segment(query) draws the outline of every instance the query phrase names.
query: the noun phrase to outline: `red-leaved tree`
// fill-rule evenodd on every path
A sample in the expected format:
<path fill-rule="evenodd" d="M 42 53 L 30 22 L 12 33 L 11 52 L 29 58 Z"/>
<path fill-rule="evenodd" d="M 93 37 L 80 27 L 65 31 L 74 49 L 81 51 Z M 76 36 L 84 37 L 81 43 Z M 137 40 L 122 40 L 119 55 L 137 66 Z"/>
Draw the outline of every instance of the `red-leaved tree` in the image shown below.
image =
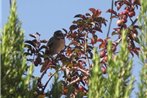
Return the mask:
<path fill-rule="evenodd" d="M 103 17 L 101 15 L 102 12 L 98 9 L 92 8 L 89 9 L 90 12 L 83 14 L 79 14 L 75 15 L 75 19 L 72 23 L 72 25 L 68 28 L 70 29 L 62 29 L 62 31 L 65 35 L 65 38 L 67 42 L 65 47 L 59 54 L 55 55 L 52 57 L 48 56 L 48 59 L 45 59 L 45 49 L 49 47 L 46 45 L 47 41 L 45 40 L 41 40 L 39 39 L 40 35 L 39 33 L 31 34 L 30 35 L 33 39 L 25 41 L 26 52 L 25 53 L 28 57 L 27 61 L 32 63 L 36 66 L 46 66 L 38 80 L 36 89 L 37 95 L 44 95 L 49 96 L 54 98 L 58 98 L 62 95 L 66 95 L 69 97 L 78 96 L 80 95 L 77 94 L 82 94 L 79 96 L 82 96 L 87 95 L 88 91 L 88 89 L 89 79 L 91 75 L 90 72 L 94 65 L 92 60 L 93 56 L 93 50 L 96 46 L 98 52 L 100 56 L 100 67 L 103 74 L 107 74 L 107 67 L 109 67 L 108 60 L 108 48 L 107 50 L 108 41 L 112 41 L 112 49 L 112 54 L 115 55 L 119 52 L 119 46 L 121 42 L 122 38 L 122 31 L 124 30 L 128 32 L 126 36 L 127 41 L 128 45 L 127 47 L 131 55 L 134 56 L 134 54 L 139 55 L 139 52 L 140 48 L 135 44 L 138 43 L 138 32 L 140 28 L 137 23 L 138 19 L 136 16 L 136 9 L 140 9 L 140 0 L 116 0 L 112 0 L 112 7 L 105 12 L 109 14 L 110 14 L 110 22 Z M 46 89 L 48 84 L 53 76 L 55 80 L 52 89 L 48 92 L 46 93 L 45 90 Z M 98 33 L 107 33 L 102 31 L 103 26 L 107 27 L 108 25 L 108 30 L 107 35 L 105 38 L 101 38 Z M 48 77 L 48 82 L 47 80 L 45 84 L 42 83 L 42 77 L 43 78 L 45 74 L 49 74 Z M 117 27 L 111 27 L 111 23 L 113 19 L 117 19 Z M 49 73 L 46 71 L 49 70 L 54 68 L 54 71 Z M 112 40 L 112 36 L 117 34 L 116 38 Z M 113 28 L 113 31 L 110 31 L 110 28 Z M 114 7 L 116 7 L 116 10 L 114 10 Z M 59 72 L 61 73 L 63 74 L 59 74 Z"/>

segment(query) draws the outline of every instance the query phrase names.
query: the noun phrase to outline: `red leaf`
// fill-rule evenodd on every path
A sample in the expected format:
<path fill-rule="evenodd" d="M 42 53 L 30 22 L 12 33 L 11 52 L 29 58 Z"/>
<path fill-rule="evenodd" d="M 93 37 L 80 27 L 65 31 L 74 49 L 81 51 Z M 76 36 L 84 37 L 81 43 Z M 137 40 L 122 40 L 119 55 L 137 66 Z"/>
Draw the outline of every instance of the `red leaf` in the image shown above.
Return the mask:
<path fill-rule="evenodd" d="M 29 34 L 29 36 L 36 38 L 37 37 L 33 34 Z"/>
<path fill-rule="evenodd" d="M 77 25 L 71 25 L 70 28 L 71 31 L 77 29 Z"/>
<path fill-rule="evenodd" d="M 83 33 L 79 33 L 78 35 L 79 37 L 83 37 L 87 34 Z"/>
<path fill-rule="evenodd" d="M 97 9 L 93 8 L 88 9 L 94 14 L 96 11 L 96 10 Z"/>
<path fill-rule="evenodd" d="M 131 2 L 126 1 L 128 0 L 123 0 L 123 2 L 127 5 L 131 5 Z"/>
<path fill-rule="evenodd" d="M 47 43 L 49 41 L 45 40 L 40 40 L 41 43 Z"/>
<path fill-rule="evenodd" d="M 99 46 L 100 50 L 102 48 L 105 48 L 106 44 L 105 42 L 102 42 Z"/>
<path fill-rule="evenodd" d="M 27 52 L 23 53 L 27 56 L 28 55 L 30 55 L 31 57 L 32 53 Z"/>
<path fill-rule="evenodd" d="M 94 29 L 102 33 L 103 33 L 100 27 L 95 27 Z"/>
<path fill-rule="evenodd" d="M 113 28 L 115 31 L 120 32 L 121 30 L 121 28 Z"/>
<path fill-rule="evenodd" d="M 139 5 L 141 5 L 140 1 L 142 0 L 134 0 L 133 3 Z"/>
<path fill-rule="evenodd" d="M 88 13 L 84 14 L 87 16 L 92 16 Z"/>
<path fill-rule="evenodd" d="M 112 35 L 117 35 L 119 33 L 114 31 L 113 30 Z"/>
<path fill-rule="evenodd" d="M 99 38 L 98 37 L 97 42 L 103 42 L 103 39 Z"/>
<path fill-rule="evenodd" d="M 106 74 L 107 68 L 105 66 L 101 66 L 101 70 L 103 74 Z"/>
<path fill-rule="evenodd" d="M 100 10 L 96 10 L 95 15 L 95 17 L 98 17 L 101 13 L 101 11 Z"/>
<path fill-rule="evenodd" d="M 78 14 L 73 17 L 75 18 L 80 18 L 85 19 L 85 16 L 81 14 Z"/>
<path fill-rule="evenodd" d="M 133 51 L 137 56 L 139 56 L 139 52 L 140 48 L 134 48 Z"/>
<path fill-rule="evenodd" d="M 46 45 L 42 45 L 39 49 L 39 51 L 43 49 L 47 49 L 47 46 Z"/>
<path fill-rule="evenodd" d="M 41 35 L 37 32 L 34 34 L 29 34 L 29 36 L 36 38 L 40 36 Z"/>
<path fill-rule="evenodd" d="M 117 15 L 117 12 L 112 9 L 108 9 L 107 12 Z"/>
<path fill-rule="evenodd" d="M 66 29 L 62 28 L 63 31 L 67 34 L 68 33 Z"/>

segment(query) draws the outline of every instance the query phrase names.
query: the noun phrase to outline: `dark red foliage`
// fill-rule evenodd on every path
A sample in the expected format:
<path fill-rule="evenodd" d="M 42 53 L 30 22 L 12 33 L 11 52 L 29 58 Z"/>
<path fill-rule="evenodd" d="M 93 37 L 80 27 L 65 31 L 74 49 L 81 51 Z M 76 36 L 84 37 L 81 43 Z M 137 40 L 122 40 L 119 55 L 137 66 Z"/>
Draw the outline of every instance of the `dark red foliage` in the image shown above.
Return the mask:
<path fill-rule="evenodd" d="M 92 62 L 93 52 L 92 52 L 94 47 L 97 47 L 100 57 L 100 61 L 102 66 L 100 66 L 102 73 L 103 74 L 107 74 L 107 67 L 108 67 L 107 63 L 108 59 L 107 48 L 108 41 L 112 39 L 109 35 L 105 38 L 101 38 L 98 34 L 103 32 L 102 30 L 102 26 L 107 24 L 107 20 L 101 16 L 101 12 L 99 9 L 91 8 L 89 9 L 90 13 L 83 14 L 79 14 L 75 15 L 76 20 L 74 20 L 69 28 L 69 30 L 63 29 L 67 43 L 65 49 L 63 50 L 58 54 L 53 56 L 53 57 L 44 55 L 44 51 L 47 47 L 46 45 L 47 41 L 45 40 L 41 40 L 39 39 L 40 35 L 39 33 L 34 34 L 30 34 L 30 36 L 34 39 L 25 41 L 26 52 L 24 53 L 28 56 L 27 60 L 33 62 L 35 66 L 41 65 L 42 66 L 47 65 L 41 69 L 42 74 L 40 78 L 38 79 L 38 83 L 37 85 L 39 89 L 38 90 L 43 93 L 46 87 L 46 86 L 50 80 L 55 74 L 50 75 L 48 80 L 46 84 L 42 84 L 42 79 L 46 73 L 48 69 L 53 69 L 58 72 L 60 71 L 63 72 L 63 89 L 62 87 L 63 94 L 68 94 L 70 85 L 71 85 L 75 88 L 72 92 L 75 96 L 78 91 L 82 91 L 82 92 L 86 93 L 89 91 L 84 87 L 89 84 L 88 83 L 88 79 L 90 75 L 90 71 L 92 66 L 93 66 Z M 114 10 L 112 6 L 112 8 L 107 10 L 107 12 L 111 14 L 110 19 L 112 19 L 116 18 L 117 20 L 117 27 L 113 27 L 112 36 L 115 35 L 119 35 L 117 36 L 115 41 L 112 41 L 112 51 L 114 56 L 117 53 L 119 44 L 121 42 L 122 32 L 124 29 L 128 31 L 127 37 L 128 47 L 130 54 L 135 55 L 133 54 L 139 55 L 139 52 L 140 48 L 136 47 L 136 42 L 138 42 L 138 33 L 139 27 L 136 23 L 138 19 L 133 19 L 136 14 L 135 10 L 140 4 L 141 3 L 137 0 L 116 0 L 114 5 L 117 9 L 118 10 Z M 132 22 L 130 23 L 132 24 L 128 24 L 128 21 Z M 79 85 L 82 84 L 83 86 Z M 121 11 L 119 10 L 122 9 Z"/>

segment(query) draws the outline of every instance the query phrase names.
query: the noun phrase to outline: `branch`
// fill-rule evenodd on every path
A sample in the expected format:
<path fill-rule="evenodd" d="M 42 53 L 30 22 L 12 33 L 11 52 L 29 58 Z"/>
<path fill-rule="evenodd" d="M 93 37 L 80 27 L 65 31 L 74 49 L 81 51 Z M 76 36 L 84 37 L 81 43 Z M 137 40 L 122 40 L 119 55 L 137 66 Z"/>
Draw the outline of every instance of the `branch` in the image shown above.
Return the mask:
<path fill-rule="evenodd" d="M 43 87 L 42 92 L 44 92 L 44 91 L 47 86 L 47 85 L 51 79 L 57 72 L 61 70 L 61 67 L 60 69 L 53 73 L 48 80 L 44 86 L 44 89 Z"/>
<path fill-rule="evenodd" d="M 47 67 L 46 69 L 41 75 L 40 79 L 42 79 L 44 75 L 48 69 Z"/>
<path fill-rule="evenodd" d="M 131 26 L 133 26 L 138 20 L 138 16 L 133 22 L 132 18 L 129 17 L 130 21 L 132 22 Z"/>
<path fill-rule="evenodd" d="M 32 79 L 37 78 L 33 75 L 31 75 L 31 78 L 34 78 Z M 23 74 L 23 75 L 28 76 L 28 74 L 24 73 Z"/>
<path fill-rule="evenodd" d="M 89 76 L 89 71 L 87 71 L 78 67 L 73 67 L 73 69 L 75 69 L 79 70 L 85 74 L 85 75 Z"/>
<path fill-rule="evenodd" d="M 12 0 L 9 0 L 10 7 L 11 9 L 12 4 Z"/>
<path fill-rule="evenodd" d="M 88 62 L 88 63 L 90 67 L 90 62 L 88 58 L 87 48 L 87 44 L 88 32 L 86 32 L 85 39 L 85 44 L 84 48 L 86 59 Z"/>
<path fill-rule="evenodd" d="M 107 37 L 109 37 L 110 30 L 112 22 L 112 12 L 110 15 L 110 21 L 107 34 Z M 115 1 L 112 0 L 111 8 L 113 11 L 113 2 Z"/>
<path fill-rule="evenodd" d="M 44 75 L 49 68 L 54 68 L 56 67 L 49 64 L 51 63 L 49 63 L 45 66 L 47 66 L 41 75 L 40 79 L 42 79 Z"/>
<path fill-rule="evenodd" d="M 132 23 L 131 25 L 134 25 L 138 20 L 138 16 Z"/>
<path fill-rule="evenodd" d="M 71 85 L 81 80 L 81 78 L 77 77 L 76 79 L 70 82 L 67 86 Z M 84 76 L 86 77 L 83 77 L 83 79 L 87 79 L 89 77 Z"/>

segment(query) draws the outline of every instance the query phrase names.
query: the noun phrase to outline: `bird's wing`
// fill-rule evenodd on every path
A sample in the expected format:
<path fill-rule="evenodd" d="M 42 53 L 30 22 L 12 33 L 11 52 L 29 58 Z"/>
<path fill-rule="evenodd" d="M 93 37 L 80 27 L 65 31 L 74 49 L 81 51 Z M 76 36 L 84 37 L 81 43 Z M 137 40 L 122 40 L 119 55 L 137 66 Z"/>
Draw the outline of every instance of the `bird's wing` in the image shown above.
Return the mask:
<path fill-rule="evenodd" d="M 54 37 L 51 37 L 48 42 L 47 45 L 49 47 L 53 44 L 54 40 Z"/>

